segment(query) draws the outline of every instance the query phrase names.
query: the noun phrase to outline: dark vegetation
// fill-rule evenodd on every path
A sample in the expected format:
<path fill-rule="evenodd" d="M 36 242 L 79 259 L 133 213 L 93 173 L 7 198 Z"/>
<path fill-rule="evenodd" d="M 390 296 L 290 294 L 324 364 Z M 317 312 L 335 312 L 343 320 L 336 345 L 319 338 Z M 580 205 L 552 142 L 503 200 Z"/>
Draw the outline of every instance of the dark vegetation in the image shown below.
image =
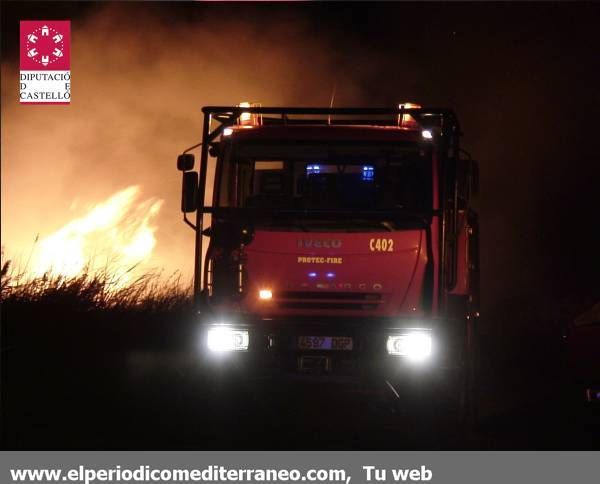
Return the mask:
<path fill-rule="evenodd" d="M 66 357 L 84 355 L 88 360 L 92 355 L 102 357 L 142 348 L 165 350 L 175 345 L 182 345 L 187 332 L 176 326 L 192 318 L 191 287 L 183 285 L 177 275 L 165 278 L 158 273 L 149 273 L 136 277 L 121 287 L 115 273 L 108 270 L 92 273 L 86 270 L 74 277 L 48 274 L 38 277 L 29 277 L 11 270 L 9 261 L 2 264 L 0 290 L 2 306 L 2 350 L 25 354 L 35 350 L 34 360 L 41 360 L 42 355 L 48 356 L 47 363 Z"/>
<path fill-rule="evenodd" d="M 183 285 L 177 276 L 167 277 L 151 273 L 135 278 L 121 289 L 113 274 L 108 271 L 94 274 L 85 271 L 75 277 L 47 275 L 32 278 L 13 270 L 9 261 L 2 263 L 0 291 L 2 306 L 2 437 L 5 448 L 100 448 L 105 441 L 119 442 L 118 434 L 128 434 L 123 424 L 132 421 L 130 413 L 137 414 L 127 403 L 137 404 L 136 393 L 143 394 L 143 387 L 153 389 L 154 382 L 147 382 L 131 377 L 132 359 L 144 363 L 144 355 L 163 354 L 193 346 L 193 316 L 190 287 Z"/>
<path fill-rule="evenodd" d="M 71 277 L 49 274 L 38 277 L 28 277 L 25 272 L 13 271 L 10 260 L 2 263 L 0 274 L 0 296 L 3 303 L 8 307 L 33 304 L 43 308 L 58 306 L 66 310 L 85 312 L 98 310 L 123 311 L 133 311 L 139 313 L 153 313 L 179 310 L 189 306 L 191 301 L 191 286 L 184 286 L 176 274 L 165 279 L 161 274 L 149 273 L 138 276 L 121 288 L 117 276 L 108 269 L 92 273 L 84 269 L 81 274 Z"/>

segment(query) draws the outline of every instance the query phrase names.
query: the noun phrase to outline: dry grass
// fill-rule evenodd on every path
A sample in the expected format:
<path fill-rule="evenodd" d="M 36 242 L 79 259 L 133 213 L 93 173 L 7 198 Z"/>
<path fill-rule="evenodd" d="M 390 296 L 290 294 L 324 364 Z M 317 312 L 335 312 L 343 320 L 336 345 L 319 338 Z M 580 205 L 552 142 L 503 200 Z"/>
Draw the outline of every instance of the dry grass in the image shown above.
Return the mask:
<path fill-rule="evenodd" d="M 151 272 L 138 276 L 134 276 L 126 285 L 122 285 L 117 273 L 107 268 L 99 272 L 90 273 L 87 269 L 77 276 L 69 277 L 48 273 L 38 277 L 27 276 L 25 272 L 14 271 L 10 260 L 1 262 L 0 277 L 0 300 L 4 304 L 35 304 L 60 306 L 67 310 L 74 310 L 79 312 L 98 311 L 168 312 L 183 309 L 191 305 L 191 283 L 182 283 L 181 278 L 177 273 L 166 276 L 160 272 Z"/>

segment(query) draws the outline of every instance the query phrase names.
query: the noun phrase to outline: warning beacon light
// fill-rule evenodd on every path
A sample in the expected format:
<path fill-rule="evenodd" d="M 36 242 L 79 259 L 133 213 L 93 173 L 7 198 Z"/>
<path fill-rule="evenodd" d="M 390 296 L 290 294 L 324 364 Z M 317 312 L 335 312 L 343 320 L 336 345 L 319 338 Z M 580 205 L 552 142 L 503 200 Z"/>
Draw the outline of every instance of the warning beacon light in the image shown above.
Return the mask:
<path fill-rule="evenodd" d="M 260 126 L 262 123 L 262 114 L 255 114 L 247 112 L 242 111 L 240 115 L 238 120 L 238 124 L 243 127 L 247 127 Z M 261 107 L 261 103 L 240 102 L 237 107 L 246 108 L 257 107 Z"/>
<path fill-rule="evenodd" d="M 400 127 L 413 128 L 417 128 L 418 124 L 414 118 L 409 114 L 403 114 L 398 116 L 398 124 Z M 407 102 L 399 104 L 399 109 L 421 109 L 422 107 L 421 105 L 414 103 Z"/>
<path fill-rule="evenodd" d="M 373 181 L 374 179 L 375 171 L 374 166 L 368 165 L 366 165 L 362 167 L 362 180 L 365 181 Z"/>

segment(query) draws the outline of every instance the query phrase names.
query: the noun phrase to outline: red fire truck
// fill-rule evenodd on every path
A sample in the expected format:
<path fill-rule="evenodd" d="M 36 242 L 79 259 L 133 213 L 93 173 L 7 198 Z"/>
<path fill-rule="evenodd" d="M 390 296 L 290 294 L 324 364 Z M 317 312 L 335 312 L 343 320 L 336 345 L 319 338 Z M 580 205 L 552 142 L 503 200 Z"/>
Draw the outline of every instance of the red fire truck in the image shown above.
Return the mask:
<path fill-rule="evenodd" d="M 449 109 L 424 108 L 408 103 L 392 108 L 338 108 L 270 107 L 244 103 L 237 106 L 205 107 L 202 141 L 178 156 L 178 169 L 183 172 L 182 207 L 185 221 L 195 232 L 195 298 L 202 330 L 199 346 L 203 359 L 212 364 L 229 365 L 273 378 L 297 378 L 346 383 L 363 392 L 384 388 L 400 402 L 415 388 L 446 389 L 463 410 L 472 380 L 478 310 L 478 218 L 470 203 L 477 189 L 477 164 L 460 147 L 461 133 L 457 116 Z M 199 146 L 201 152 L 198 172 L 191 151 Z"/>

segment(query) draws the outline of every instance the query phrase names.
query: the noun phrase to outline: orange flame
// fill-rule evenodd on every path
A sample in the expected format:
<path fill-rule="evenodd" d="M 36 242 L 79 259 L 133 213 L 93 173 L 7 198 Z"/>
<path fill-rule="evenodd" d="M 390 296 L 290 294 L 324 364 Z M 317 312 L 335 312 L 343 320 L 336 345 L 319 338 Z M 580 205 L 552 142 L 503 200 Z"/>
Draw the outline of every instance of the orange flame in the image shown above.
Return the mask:
<path fill-rule="evenodd" d="M 70 277 L 75 276 L 86 270 L 92 274 L 107 269 L 117 278 L 119 287 L 124 284 L 131 278 L 132 269 L 150 258 L 156 243 L 155 235 L 156 227 L 150 224 L 161 208 L 162 200 L 153 199 L 137 202 L 140 194 L 140 187 L 134 185 L 117 192 L 104 201 L 96 205 L 83 217 L 72 220 L 58 230 L 39 241 L 32 262 L 31 271 L 36 277 L 48 273 Z"/>

